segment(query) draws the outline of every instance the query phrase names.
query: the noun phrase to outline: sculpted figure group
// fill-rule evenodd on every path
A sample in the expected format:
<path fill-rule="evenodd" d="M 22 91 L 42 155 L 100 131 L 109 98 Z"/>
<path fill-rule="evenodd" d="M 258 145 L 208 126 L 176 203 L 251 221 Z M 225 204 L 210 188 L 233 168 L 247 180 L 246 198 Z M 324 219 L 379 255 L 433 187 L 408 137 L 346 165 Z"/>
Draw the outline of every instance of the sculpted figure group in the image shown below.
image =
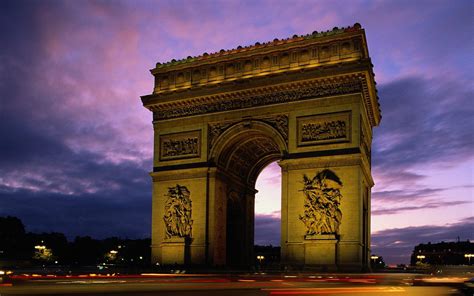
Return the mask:
<path fill-rule="evenodd" d="M 164 220 L 167 238 L 176 237 L 191 237 L 191 233 L 193 221 L 191 219 L 191 213 L 192 207 L 189 190 L 185 186 L 177 185 L 174 187 L 169 187 L 166 196 L 168 197 L 166 201 Z"/>
<path fill-rule="evenodd" d="M 300 219 L 305 225 L 307 229 L 306 234 L 308 235 L 327 234 L 338 234 L 342 218 L 342 213 L 339 208 L 342 196 L 339 189 L 342 188 L 342 183 L 338 176 L 331 170 L 326 169 L 316 174 L 315 178 L 310 178 L 305 175 L 303 176 L 304 184 L 303 192 L 305 196 L 304 215 L 300 215 Z"/>

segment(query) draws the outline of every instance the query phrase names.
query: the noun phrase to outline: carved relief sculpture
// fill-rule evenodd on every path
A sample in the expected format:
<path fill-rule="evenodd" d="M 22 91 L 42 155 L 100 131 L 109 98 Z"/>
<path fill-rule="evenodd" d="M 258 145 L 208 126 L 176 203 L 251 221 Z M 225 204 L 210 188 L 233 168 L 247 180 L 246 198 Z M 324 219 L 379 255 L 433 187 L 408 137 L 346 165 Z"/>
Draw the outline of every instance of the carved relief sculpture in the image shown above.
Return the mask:
<path fill-rule="evenodd" d="M 346 123 L 340 119 L 336 121 L 330 121 L 319 123 L 308 123 L 302 125 L 302 142 L 324 140 L 346 138 Z"/>
<path fill-rule="evenodd" d="M 196 157 L 200 157 L 200 131 L 190 131 L 192 132 L 176 133 L 177 134 L 161 135 L 160 138 L 160 160 L 168 160 L 185 158 Z"/>
<path fill-rule="evenodd" d="M 173 187 L 168 188 L 167 198 L 165 206 L 165 214 L 163 218 L 164 219 L 166 234 L 166 238 L 177 237 L 191 237 L 192 226 L 193 222 L 191 219 L 192 206 L 190 196 L 190 191 L 185 186 L 177 185 Z"/>
<path fill-rule="evenodd" d="M 326 114 L 306 117 L 298 118 L 298 146 L 309 145 L 316 145 L 332 143 L 345 142 L 350 141 L 350 112 L 341 112 L 343 113 L 330 114 Z"/>
<path fill-rule="evenodd" d="M 340 190 L 343 184 L 337 175 L 333 171 L 326 169 L 316 174 L 314 178 L 310 179 L 305 175 L 303 176 L 304 184 L 303 192 L 305 196 L 304 211 L 304 215 L 300 215 L 300 220 L 306 225 L 306 235 L 331 234 L 338 234 L 342 218 L 342 213 L 339 208 L 342 196 Z"/>

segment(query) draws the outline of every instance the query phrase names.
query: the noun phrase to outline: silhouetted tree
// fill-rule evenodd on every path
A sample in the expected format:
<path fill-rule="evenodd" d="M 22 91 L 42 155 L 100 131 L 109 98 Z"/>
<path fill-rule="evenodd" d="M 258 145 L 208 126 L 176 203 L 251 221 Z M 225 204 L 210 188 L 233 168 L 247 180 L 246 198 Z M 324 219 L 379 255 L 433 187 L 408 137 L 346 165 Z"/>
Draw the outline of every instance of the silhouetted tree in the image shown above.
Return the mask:
<path fill-rule="evenodd" d="M 6 217 L 0 217 L 0 258 L 9 259 L 27 259 L 31 258 L 33 251 L 28 243 L 27 237 L 25 232 L 25 228 L 21 220 L 15 217 L 8 216 Z"/>
<path fill-rule="evenodd" d="M 82 237 L 78 236 L 73 242 L 69 242 L 64 234 L 56 232 L 38 234 L 25 232 L 25 227 L 19 218 L 7 216 L 9 217 L 0 217 L 0 259 L 15 260 L 28 260 L 38 264 L 55 264 L 56 260 L 61 265 L 72 265 L 79 266 L 94 265 L 102 263 L 111 263 L 126 266 L 144 266 L 149 264 L 151 253 L 150 247 L 151 239 L 140 239 L 132 240 L 113 237 L 102 240 L 97 240 L 87 236 Z M 111 250 L 114 258 L 110 258 Z"/>
<path fill-rule="evenodd" d="M 72 263 L 76 265 L 94 265 L 102 261 L 103 256 L 104 252 L 101 242 L 97 240 L 93 239 L 89 236 L 81 237 L 77 236 L 72 244 L 71 253 Z"/>

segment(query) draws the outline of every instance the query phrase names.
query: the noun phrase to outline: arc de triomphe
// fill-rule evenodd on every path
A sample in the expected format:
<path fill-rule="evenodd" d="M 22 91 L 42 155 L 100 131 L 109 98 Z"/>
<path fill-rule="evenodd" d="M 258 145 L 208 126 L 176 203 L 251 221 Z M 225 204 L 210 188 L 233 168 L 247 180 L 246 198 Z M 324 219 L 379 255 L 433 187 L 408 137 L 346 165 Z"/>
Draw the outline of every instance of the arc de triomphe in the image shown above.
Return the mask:
<path fill-rule="evenodd" d="M 282 264 L 358 270 L 368 266 L 370 259 L 370 199 L 373 182 L 371 175 L 371 154 L 372 128 L 378 125 L 381 118 L 373 72 L 364 31 L 358 23 L 351 27 L 300 36 L 213 53 L 157 65 L 151 72 L 155 78 L 153 93 L 142 97 L 143 106 L 153 112 L 154 150 L 152 213 L 152 260 L 161 264 L 192 264 L 212 266 L 253 265 L 255 181 L 262 169 L 271 162 L 278 161 L 282 174 L 281 219 L 281 254 Z"/>

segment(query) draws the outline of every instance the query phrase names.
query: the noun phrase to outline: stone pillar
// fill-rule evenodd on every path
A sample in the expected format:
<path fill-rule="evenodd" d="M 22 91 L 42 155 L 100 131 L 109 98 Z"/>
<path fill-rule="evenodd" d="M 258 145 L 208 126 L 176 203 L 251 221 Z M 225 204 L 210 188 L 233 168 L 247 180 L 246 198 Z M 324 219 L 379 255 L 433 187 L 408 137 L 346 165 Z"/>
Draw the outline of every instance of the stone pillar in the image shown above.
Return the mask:
<path fill-rule="evenodd" d="M 188 264 L 199 265 L 206 264 L 207 223 L 208 192 L 207 188 L 208 176 L 207 168 L 192 169 L 156 172 L 152 173 L 153 183 L 152 214 L 152 263 L 169 264 Z M 167 225 L 166 218 L 171 216 L 173 217 L 172 221 L 178 222 L 181 227 L 179 231 L 171 229 Z M 173 209 L 174 207 L 181 208 L 177 215 L 180 217 L 175 217 L 176 213 Z M 185 217 L 179 216 L 184 210 L 189 214 Z M 185 198 L 182 196 L 184 191 Z"/>
<path fill-rule="evenodd" d="M 365 266 L 363 252 L 367 252 L 363 242 L 367 240 L 364 236 L 370 231 L 369 225 L 363 223 L 363 191 L 364 177 L 359 154 L 338 156 L 298 159 L 287 159 L 279 162 L 282 170 L 282 263 L 287 265 L 313 267 L 318 267 L 327 270 L 351 270 L 360 271 Z M 330 210 L 333 216 L 325 216 L 325 210 L 318 211 L 318 203 L 323 203 L 322 207 Z M 312 198 L 314 202 L 311 206 L 307 200 Z M 331 224 L 333 219 L 339 220 L 339 223 Z M 330 200 L 337 200 L 337 202 L 330 202 Z"/>

